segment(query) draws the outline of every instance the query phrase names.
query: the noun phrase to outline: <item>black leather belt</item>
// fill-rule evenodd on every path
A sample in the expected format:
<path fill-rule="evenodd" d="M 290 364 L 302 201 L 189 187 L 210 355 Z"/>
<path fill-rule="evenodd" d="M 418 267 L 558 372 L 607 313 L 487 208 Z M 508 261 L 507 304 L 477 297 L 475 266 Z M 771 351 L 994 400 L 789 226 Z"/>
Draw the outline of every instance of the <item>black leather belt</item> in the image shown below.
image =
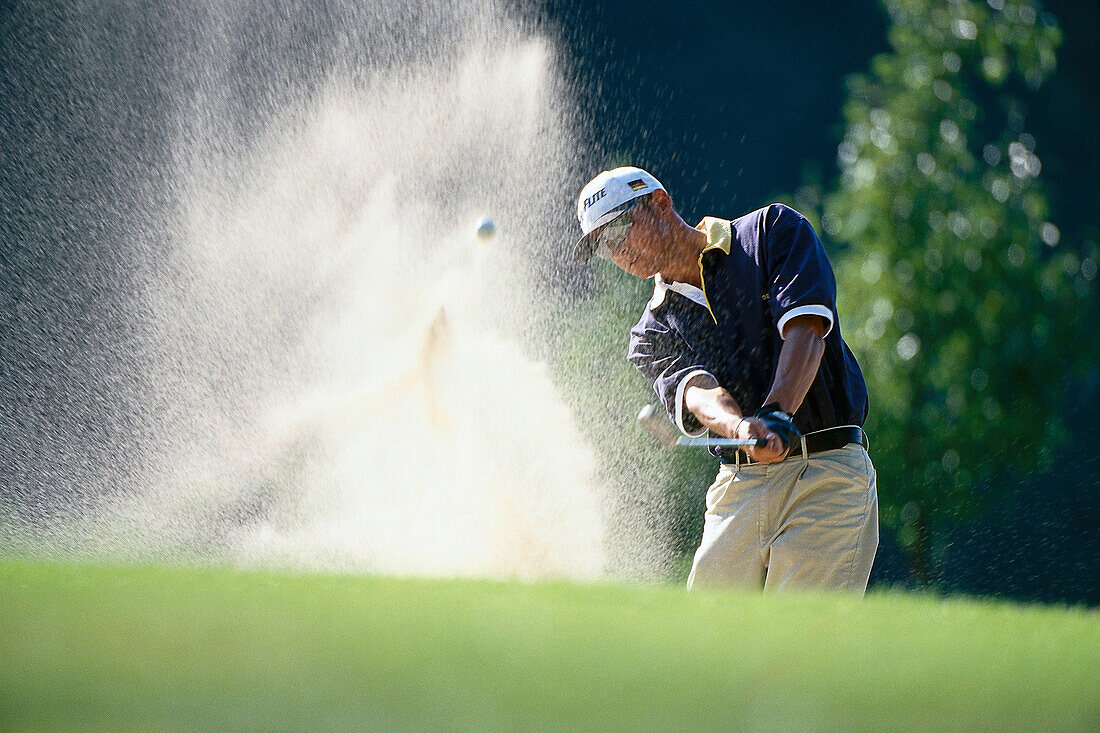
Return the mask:
<path fill-rule="evenodd" d="M 804 435 L 807 455 L 840 448 L 851 443 L 865 444 L 864 433 L 860 427 L 849 426 L 825 429 Z M 718 456 L 723 464 L 731 464 L 750 465 L 758 462 L 751 459 L 742 452 L 738 459 L 736 452 L 732 451 Z M 792 444 L 785 460 L 802 457 L 802 446 L 800 441 Z"/>

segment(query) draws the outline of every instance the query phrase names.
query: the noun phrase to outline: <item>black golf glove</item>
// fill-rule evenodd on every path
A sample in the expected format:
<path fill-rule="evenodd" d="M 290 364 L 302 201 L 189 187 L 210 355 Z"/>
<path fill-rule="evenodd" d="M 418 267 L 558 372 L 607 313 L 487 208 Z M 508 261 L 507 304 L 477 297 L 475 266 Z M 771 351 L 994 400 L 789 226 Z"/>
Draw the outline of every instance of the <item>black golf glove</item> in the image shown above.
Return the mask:
<path fill-rule="evenodd" d="M 769 430 L 778 436 L 789 450 L 797 442 L 801 440 L 801 433 L 794 425 L 792 416 L 782 411 L 778 403 L 769 403 L 759 409 L 754 416 L 763 421 Z"/>

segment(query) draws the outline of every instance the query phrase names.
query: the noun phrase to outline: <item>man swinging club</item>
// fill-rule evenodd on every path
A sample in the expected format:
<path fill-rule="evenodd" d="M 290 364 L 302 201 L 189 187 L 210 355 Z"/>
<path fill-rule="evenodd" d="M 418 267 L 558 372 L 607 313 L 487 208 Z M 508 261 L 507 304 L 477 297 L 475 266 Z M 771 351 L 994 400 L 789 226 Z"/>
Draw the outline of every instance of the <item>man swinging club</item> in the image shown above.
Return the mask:
<path fill-rule="evenodd" d="M 688 587 L 734 585 L 767 589 L 840 589 L 864 593 L 878 543 L 876 474 L 867 454 L 862 426 L 868 410 L 866 386 L 857 362 L 841 336 L 835 302 L 835 278 L 821 243 L 806 219 L 789 207 L 776 203 L 731 221 L 707 216 L 694 229 L 683 221 L 663 185 L 640 168 L 624 167 L 600 173 L 580 191 L 577 211 L 583 234 L 573 253 L 578 262 L 587 262 L 593 254 L 606 257 L 632 276 L 654 279 L 654 293 L 631 332 L 628 358 L 651 383 L 673 422 L 685 435 L 766 440 L 766 444 L 720 454 L 719 474 L 707 492 L 703 534 L 688 580 Z"/>

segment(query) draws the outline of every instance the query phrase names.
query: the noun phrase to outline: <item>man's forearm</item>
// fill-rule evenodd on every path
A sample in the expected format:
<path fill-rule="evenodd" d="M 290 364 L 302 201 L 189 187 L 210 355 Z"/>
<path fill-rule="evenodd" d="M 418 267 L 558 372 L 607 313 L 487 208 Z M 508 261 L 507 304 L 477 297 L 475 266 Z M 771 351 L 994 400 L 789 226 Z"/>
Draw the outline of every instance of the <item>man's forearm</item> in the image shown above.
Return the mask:
<path fill-rule="evenodd" d="M 732 437 L 736 424 L 743 417 L 743 411 L 734 398 L 709 374 L 698 374 L 689 381 L 684 391 L 684 406 L 712 433 L 726 437 Z"/>
<path fill-rule="evenodd" d="M 818 316 L 806 316 L 793 319 L 787 329 L 786 337 L 781 348 L 774 382 L 764 404 L 778 403 L 783 411 L 793 415 L 799 409 L 816 377 L 824 351 L 824 323 Z"/>

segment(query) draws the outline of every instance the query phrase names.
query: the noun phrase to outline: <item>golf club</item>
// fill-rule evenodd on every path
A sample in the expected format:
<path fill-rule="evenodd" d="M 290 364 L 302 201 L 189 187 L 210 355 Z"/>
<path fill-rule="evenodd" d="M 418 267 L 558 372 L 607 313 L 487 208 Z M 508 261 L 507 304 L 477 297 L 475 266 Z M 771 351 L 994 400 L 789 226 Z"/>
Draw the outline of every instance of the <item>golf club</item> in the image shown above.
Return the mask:
<path fill-rule="evenodd" d="M 664 446 L 672 447 L 734 448 L 752 446 L 760 447 L 766 445 L 766 439 L 731 439 L 703 437 L 689 437 L 680 435 L 676 428 L 667 418 L 663 410 L 659 405 L 648 404 L 638 413 L 637 422 Z"/>

